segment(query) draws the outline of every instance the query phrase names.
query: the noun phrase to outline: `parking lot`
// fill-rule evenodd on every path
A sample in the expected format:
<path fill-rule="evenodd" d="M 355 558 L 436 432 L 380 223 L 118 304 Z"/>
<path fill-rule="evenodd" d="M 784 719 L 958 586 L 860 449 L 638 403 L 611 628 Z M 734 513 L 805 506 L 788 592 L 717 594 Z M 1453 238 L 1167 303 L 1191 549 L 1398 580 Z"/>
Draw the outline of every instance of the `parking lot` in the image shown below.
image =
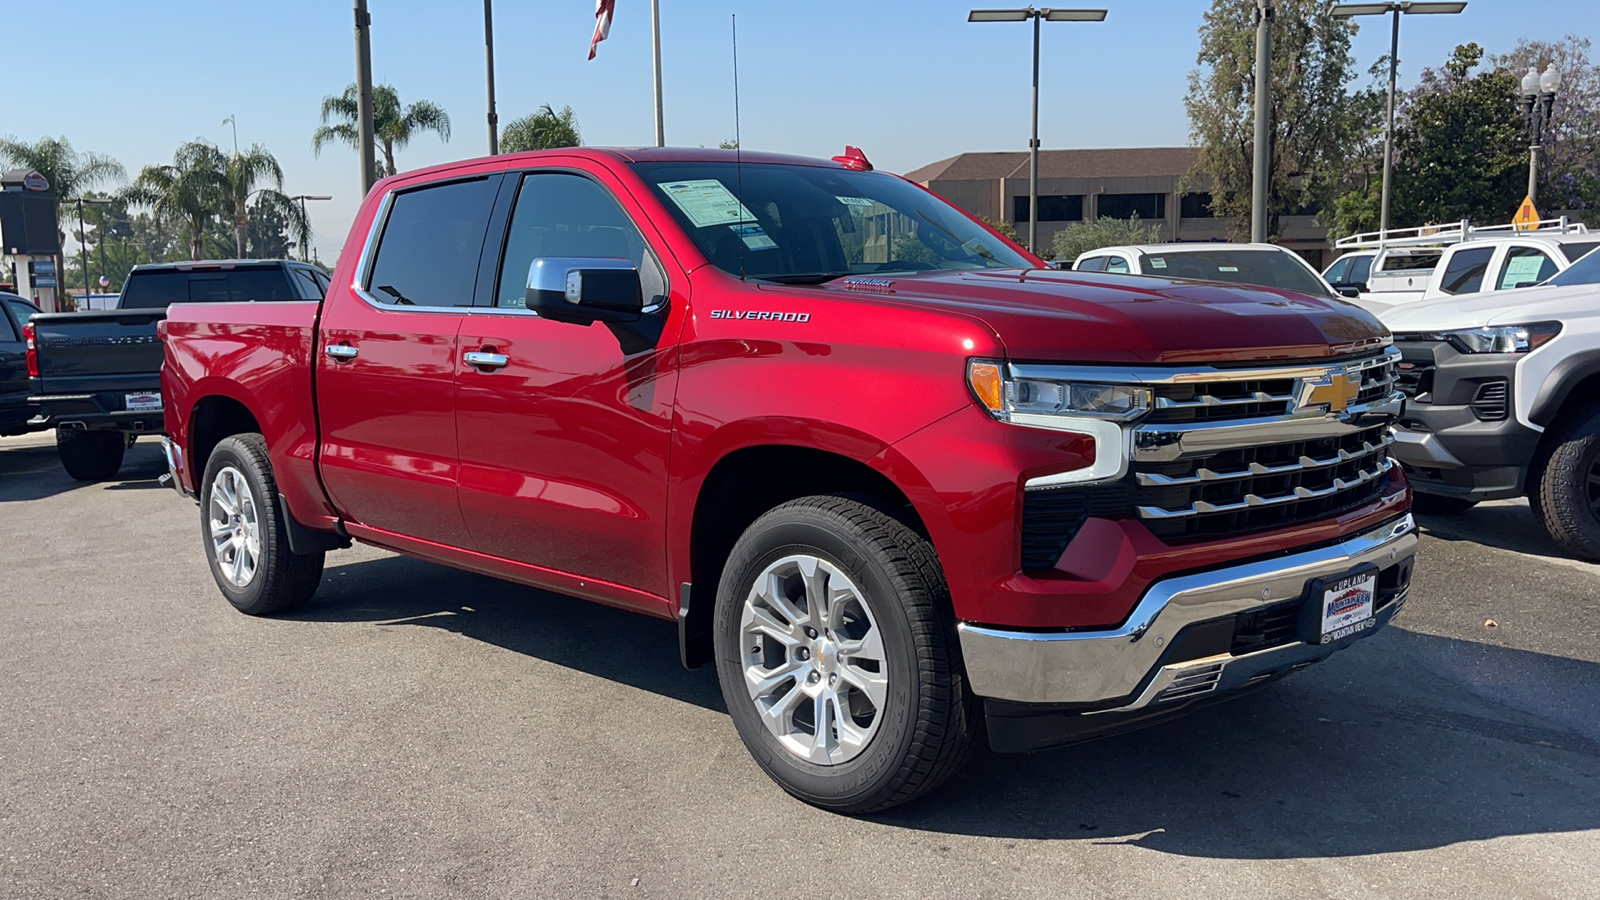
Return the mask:
<path fill-rule="evenodd" d="M 727 722 L 713 672 L 679 667 L 673 625 L 360 547 L 331 556 L 318 599 L 291 619 L 250 619 L 221 599 L 201 556 L 196 508 L 155 482 L 164 469 L 154 441 L 136 444 L 117 482 L 83 485 L 66 478 L 48 435 L 0 439 L 0 685 L 0 892 L 9 897 L 730 896 L 1600 897 L 1600 568 L 1555 557 L 1521 503 L 1495 503 L 1456 517 L 1426 518 L 1414 590 L 1395 627 L 1269 689 L 1162 727 L 1065 750 L 1018 757 L 980 753 L 966 771 L 932 797 L 875 818 L 847 819 L 793 802 L 759 771 Z"/>

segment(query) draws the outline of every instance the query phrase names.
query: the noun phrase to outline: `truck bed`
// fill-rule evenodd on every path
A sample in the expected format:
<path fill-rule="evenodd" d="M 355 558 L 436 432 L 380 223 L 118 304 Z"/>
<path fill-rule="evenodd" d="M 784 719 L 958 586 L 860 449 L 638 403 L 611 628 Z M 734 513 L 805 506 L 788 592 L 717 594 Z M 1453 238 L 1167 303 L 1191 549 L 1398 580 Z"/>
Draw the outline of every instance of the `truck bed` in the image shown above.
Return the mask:
<path fill-rule="evenodd" d="M 148 427 L 135 430 L 158 430 L 161 407 L 159 388 L 162 351 L 157 330 L 167 311 L 158 309 L 42 314 L 32 317 L 40 375 L 32 381 L 31 391 L 51 425 L 76 420 L 128 420 Z"/>

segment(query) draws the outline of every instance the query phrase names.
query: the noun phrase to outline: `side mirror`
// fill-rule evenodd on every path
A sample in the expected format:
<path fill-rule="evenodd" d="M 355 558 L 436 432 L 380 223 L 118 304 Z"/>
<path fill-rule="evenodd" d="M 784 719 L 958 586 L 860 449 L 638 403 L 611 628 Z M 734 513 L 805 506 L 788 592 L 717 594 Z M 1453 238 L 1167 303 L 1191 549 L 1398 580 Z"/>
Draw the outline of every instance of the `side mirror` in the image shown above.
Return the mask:
<path fill-rule="evenodd" d="M 1361 292 L 1359 288 L 1353 285 L 1339 285 L 1335 287 L 1336 292 L 1343 297 L 1355 299 L 1360 297 Z"/>
<path fill-rule="evenodd" d="M 1536 286 L 1540 283 L 1536 281 L 1522 281 L 1514 284 L 1512 289 L 1519 289 Z"/>
<path fill-rule="evenodd" d="M 638 271 L 629 260 L 609 258 L 535 258 L 530 265 L 525 293 L 525 306 L 543 317 L 558 321 L 587 325 L 596 322 L 638 322 L 643 309 L 642 287 Z"/>

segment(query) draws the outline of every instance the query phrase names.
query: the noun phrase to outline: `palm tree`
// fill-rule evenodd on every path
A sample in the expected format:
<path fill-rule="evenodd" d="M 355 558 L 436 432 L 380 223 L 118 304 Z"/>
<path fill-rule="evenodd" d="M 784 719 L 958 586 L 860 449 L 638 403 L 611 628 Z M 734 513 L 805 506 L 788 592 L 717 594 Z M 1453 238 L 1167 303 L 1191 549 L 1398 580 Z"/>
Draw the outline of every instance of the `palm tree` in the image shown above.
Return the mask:
<path fill-rule="evenodd" d="M 450 118 L 442 107 L 424 99 L 403 107 L 396 91 L 391 85 L 378 85 L 373 88 L 373 122 L 375 139 L 383 153 L 382 172 L 376 174 L 393 176 L 397 171 L 394 159 L 395 152 L 405 148 L 413 137 L 424 131 L 434 131 L 446 143 L 450 137 Z M 352 83 L 342 94 L 324 97 L 321 107 L 321 125 L 313 134 L 313 149 L 317 155 L 326 144 L 339 142 L 360 150 L 359 138 L 358 88 Z"/>
<path fill-rule="evenodd" d="M 107 182 L 125 180 L 126 174 L 123 165 L 111 157 L 96 153 L 75 151 L 66 137 L 53 138 L 43 137 L 33 144 L 23 142 L 12 136 L 0 140 L 0 159 L 8 166 L 33 169 L 45 177 L 56 197 L 63 202 L 83 196 L 83 192 Z M 57 239 L 64 243 L 66 234 L 60 233 Z"/>
<path fill-rule="evenodd" d="M 310 239 L 310 225 L 301 208 L 282 192 L 283 176 L 280 166 L 271 153 L 259 145 L 252 145 L 248 150 L 236 152 L 227 159 L 223 174 L 236 240 L 236 250 L 239 258 L 246 257 L 246 244 L 253 208 L 268 208 L 277 212 L 287 224 L 299 246 L 306 247 Z M 258 188 L 255 184 L 266 179 L 271 186 Z M 256 207 L 249 205 L 252 197 L 256 197 Z"/>
<path fill-rule="evenodd" d="M 159 218 L 183 223 L 189 230 L 191 259 L 202 259 L 206 227 L 230 206 L 229 160 L 217 147 L 201 139 L 180 144 L 171 165 L 145 167 L 121 196 L 130 205 L 148 207 Z"/>
<path fill-rule="evenodd" d="M 555 112 L 550 104 L 546 103 L 534 113 L 508 123 L 504 130 L 501 142 L 501 150 L 508 153 L 532 150 L 581 146 L 581 137 L 571 106 L 565 106 L 559 113 Z"/>

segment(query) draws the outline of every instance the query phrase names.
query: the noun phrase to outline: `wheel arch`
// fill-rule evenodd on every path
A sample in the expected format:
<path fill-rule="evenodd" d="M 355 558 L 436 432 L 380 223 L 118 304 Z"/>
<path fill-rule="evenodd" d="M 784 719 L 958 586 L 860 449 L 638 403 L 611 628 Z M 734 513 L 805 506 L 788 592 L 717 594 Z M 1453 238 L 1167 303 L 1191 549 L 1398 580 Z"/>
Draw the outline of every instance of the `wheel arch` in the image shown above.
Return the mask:
<path fill-rule="evenodd" d="M 211 454 L 220 442 L 230 436 L 243 433 L 260 433 L 262 429 L 260 418 L 239 398 L 225 394 L 215 393 L 204 396 L 195 402 L 190 413 L 188 426 L 189 444 L 187 451 L 187 464 L 197 492 Z"/>
<path fill-rule="evenodd" d="M 1600 348 L 1571 354 L 1556 363 L 1540 388 L 1529 409 L 1529 422 L 1547 429 L 1562 415 L 1576 404 L 1593 404 L 1600 395 Z"/>

